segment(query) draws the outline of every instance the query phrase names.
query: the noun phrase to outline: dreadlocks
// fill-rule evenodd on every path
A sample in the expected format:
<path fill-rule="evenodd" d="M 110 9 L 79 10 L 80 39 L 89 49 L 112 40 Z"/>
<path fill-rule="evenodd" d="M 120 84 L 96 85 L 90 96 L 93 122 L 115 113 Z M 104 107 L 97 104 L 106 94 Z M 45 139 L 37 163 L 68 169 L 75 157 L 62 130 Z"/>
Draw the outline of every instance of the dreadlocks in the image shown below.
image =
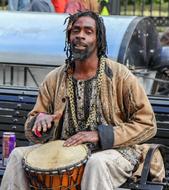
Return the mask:
<path fill-rule="evenodd" d="M 69 16 L 67 19 L 66 17 L 65 24 L 68 20 L 68 24 L 66 30 L 66 34 L 65 49 L 67 58 L 66 61 L 67 64 L 71 64 L 72 62 L 72 54 L 70 46 L 70 34 L 72 26 L 79 18 L 84 16 L 88 16 L 94 19 L 96 23 L 96 29 L 97 47 L 98 51 L 97 53 L 99 60 L 101 56 L 107 57 L 106 54 L 107 48 L 106 35 L 106 31 L 105 26 L 103 20 L 98 14 L 91 11 L 86 11 L 84 12 L 79 12 L 73 15 L 69 15 Z"/>

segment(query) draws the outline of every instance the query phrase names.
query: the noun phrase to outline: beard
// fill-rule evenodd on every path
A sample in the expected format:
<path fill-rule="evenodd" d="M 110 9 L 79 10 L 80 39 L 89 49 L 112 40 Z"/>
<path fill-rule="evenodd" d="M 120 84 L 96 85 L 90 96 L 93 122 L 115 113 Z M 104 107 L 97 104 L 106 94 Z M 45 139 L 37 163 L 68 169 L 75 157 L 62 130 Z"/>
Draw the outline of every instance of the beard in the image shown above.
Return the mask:
<path fill-rule="evenodd" d="M 76 60 L 83 61 L 89 57 L 95 50 L 91 44 L 91 46 L 87 45 L 84 46 L 84 49 L 79 49 L 74 47 L 76 46 L 73 44 L 71 44 L 71 48 L 73 60 Z"/>

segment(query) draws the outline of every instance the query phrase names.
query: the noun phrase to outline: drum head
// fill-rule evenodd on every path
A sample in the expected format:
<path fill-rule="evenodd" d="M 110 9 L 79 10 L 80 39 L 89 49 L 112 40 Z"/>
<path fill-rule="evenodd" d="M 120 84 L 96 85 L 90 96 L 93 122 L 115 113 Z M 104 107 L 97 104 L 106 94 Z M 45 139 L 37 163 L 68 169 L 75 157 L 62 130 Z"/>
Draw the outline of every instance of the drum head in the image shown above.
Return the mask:
<path fill-rule="evenodd" d="M 81 163 L 87 160 L 88 154 L 88 150 L 86 146 L 85 145 L 81 145 L 66 147 L 63 146 L 64 141 L 60 140 L 56 140 L 58 141 L 52 141 L 48 143 L 39 146 L 27 153 L 24 158 L 24 164 L 27 168 L 38 171 L 48 171 L 61 170 L 66 167 L 67 168 L 68 168 Z"/>

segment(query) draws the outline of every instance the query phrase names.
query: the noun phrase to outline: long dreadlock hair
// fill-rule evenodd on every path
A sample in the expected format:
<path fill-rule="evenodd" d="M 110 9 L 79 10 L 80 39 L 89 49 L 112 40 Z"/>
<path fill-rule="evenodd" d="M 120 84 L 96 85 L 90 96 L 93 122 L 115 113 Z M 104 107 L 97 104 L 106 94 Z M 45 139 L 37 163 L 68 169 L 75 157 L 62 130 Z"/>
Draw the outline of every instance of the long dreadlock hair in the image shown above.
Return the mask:
<path fill-rule="evenodd" d="M 97 48 L 97 53 L 99 60 L 101 57 L 102 56 L 107 57 L 106 52 L 107 54 L 107 48 L 106 33 L 105 24 L 104 26 L 103 18 L 98 15 L 97 13 L 90 11 L 86 11 L 82 12 L 78 12 L 72 15 L 70 15 L 65 19 L 65 23 L 67 23 L 68 22 L 66 30 L 66 31 L 65 50 L 67 58 L 65 63 L 71 66 L 73 64 L 72 59 L 72 52 L 70 46 L 70 34 L 72 27 L 72 26 L 79 18 L 84 16 L 88 16 L 94 19 L 96 23 L 96 30 Z"/>

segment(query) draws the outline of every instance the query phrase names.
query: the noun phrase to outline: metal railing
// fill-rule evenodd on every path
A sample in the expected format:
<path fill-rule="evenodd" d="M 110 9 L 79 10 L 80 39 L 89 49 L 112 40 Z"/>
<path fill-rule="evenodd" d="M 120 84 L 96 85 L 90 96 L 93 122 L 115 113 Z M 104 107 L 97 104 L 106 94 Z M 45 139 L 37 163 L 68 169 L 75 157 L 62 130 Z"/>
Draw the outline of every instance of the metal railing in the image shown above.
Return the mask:
<path fill-rule="evenodd" d="M 111 15 L 122 15 L 129 16 L 127 15 L 138 16 L 150 16 L 154 21 L 155 25 L 160 26 L 169 26 L 169 0 L 102 0 L 100 1 L 101 9 L 101 13 L 104 14 L 103 11 L 103 9 L 107 9 L 107 12 Z"/>
<path fill-rule="evenodd" d="M 7 0 L 0 0 L 0 4 L 1 10 L 4 10 L 5 9 L 7 4 Z"/>

